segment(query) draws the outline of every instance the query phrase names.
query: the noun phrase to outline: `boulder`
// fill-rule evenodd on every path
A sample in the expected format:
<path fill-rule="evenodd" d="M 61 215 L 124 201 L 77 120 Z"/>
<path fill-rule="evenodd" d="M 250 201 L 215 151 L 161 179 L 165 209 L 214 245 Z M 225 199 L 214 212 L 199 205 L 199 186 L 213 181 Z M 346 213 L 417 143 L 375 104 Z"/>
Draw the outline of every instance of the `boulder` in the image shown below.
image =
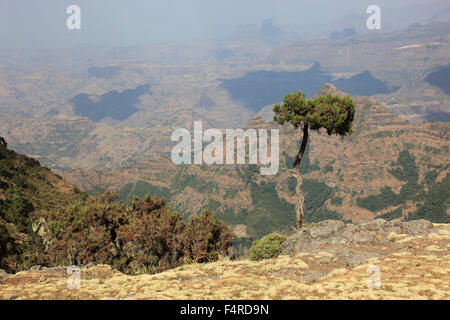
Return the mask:
<path fill-rule="evenodd" d="M 335 220 L 325 220 L 327 221 L 322 221 L 320 222 L 316 225 L 310 228 L 306 229 L 306 232 L 314 239 L 326 238 L 331 236 L 331 235 L 335 234 L 339 231 L 342 231 L 345 227 L 345 223 L 341 221 Z"/>
<path fill-rule="evenodd" d="M 416 220 L 405 222 L 404 221 L 402 226 L 404 231 L 405 232 L 412 235 L 422 235 L 429 234 L 432 228 L 433 228 L 433 225 L 430 221 L 422 219 L 420 220 Z"/>
<path fill-rule="evenodd" d="M 368 222 L 360 224 L 360 227 L 367 230 L 374 231 L 378 231 L 382 229 L 388 222 L 386 220 L 382 219 L 375 219 L 375 220 Z"/>
<path fill-rule="evenodd" d="M 42 269 L 42 266 L 40 265 L 36 265 L 32 266 L 29 270 L 30 271 L 38 271 Z"/>
<path fill-rule="evenodd" d="M 355 233 L 351 239 L 350 240 L 351 242 L 356 243 L 369 243 L 375 240 L 375 234 L 365 231 L 361 231 L 356 233 Z"/>
<path fill-rule="evenodd" d="M 352 267 L 352 268 L 365 263 L 370 259 L 373 258 L 378 258 L 382 256 L 383 255 L 377 252 L 361 252 L 350 256 L 347 258 L 345 260 L 347 267 Z"/>
<path fill-rule="evenodd" d="M 303 275 L 303 279 L 306 284 L 311 284 L 318 281 L 326 276 L 326 274 L 319 271 L 311 270 L 308 271 L 304 273 L 306 274 Z"/>

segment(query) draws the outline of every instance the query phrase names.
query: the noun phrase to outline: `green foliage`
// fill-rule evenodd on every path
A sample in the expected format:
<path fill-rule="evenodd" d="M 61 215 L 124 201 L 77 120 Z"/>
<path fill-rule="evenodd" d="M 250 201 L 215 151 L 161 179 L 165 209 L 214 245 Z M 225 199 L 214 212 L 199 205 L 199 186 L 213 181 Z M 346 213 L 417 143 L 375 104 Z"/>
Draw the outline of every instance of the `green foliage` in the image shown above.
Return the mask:
<path fill-rule="evenodd" d="M 425 184 L 429 185 L 433 183 L 436 179 L 439 174 L 440 173 L 436 170 L 432 170 L 432 171 L 427 172 L 424 178 L 424 180 Z"/>
<path fill-rule="evenodd" d="M 309 212 L 305 212 L 305 220 L 310 223 L 316 223 L 325 220 L 339 220 L 342 218 L 341 217 L 337 212 L 333 211 L 330 210 L 325 207 L 321 207 Z"/>
<path fill-rule="evenodd" d="M 209 181 L 205 181 L 194 175 L 184 174 L 180 170 L 175 176 L 171 186 L 176 190 L 180 191 L 184 190 L 187 186 L 191 187 L 200 193 L 211 193 L 218 190 L 218 186 L 215 182 Z"/>
<path fill-rule="evenodd" d="M 234 199 L 238 191 L 234 189 L 227 189 L 225 195 L 224 194 L 224 199 Z"/>
<path fill-rule="evenodd" d="M 397 162 L 397 166 L 392 169 L 388 170 L 394 177 L 401 181 L 405 181 L 415 183 L 417 183 L 419 176 L 419 170 L 415 163 L 415 157 L 410 154 L 408 150 L 403 150 L 399 155 Z"/>
<path fill-rule="evenodd" d="M 380 189 L 380 193 L 375 195 L 371 195 L 364 198 L 357 198 L 357 205 L 362 208 L 364 208 L 373 212 L 377 212 L 382 210 L 390 206 L 398 204 L 398 198 L 396 194 L 392 190 L 390 187 L 384 187 Z"/>
<path fill-rule="evenodd" d="M 207 205 L 202 207 L 202 211 L 204 209 L 209 209 L 214 211 L 220 208 L 222 203 L 214 199 L 209 199 Z"/>
<path fill-rule="evenodd" d="M 316 99 L 305 99 L 305 93 L 297 92 L 285 96 L 282 105 L 276 104 L 273 109 L 275 115 L 274 120 L 282 125 L 286 122 L 291 123 L 295 128 L 299 128 L 302 124 L 306 124 L 313 130 L 325 129 L 329 135 L 333 134 L 343 136 L 352 133 L 352 124 L 354 119 L 355 107 L 353 99 L 348 96 L 342 97 L 336 96 L 329 94 L 325 96 L 320 96 Z"/>
<path fill-rule="evenodd" d="M 327 200 L 333 196 L 333 189 L 325 184 L 311 179 L 304 179 L 303 184 L 303 189 L 305 192 L 305 213 L 312 215 L 315 211 L 323 206 Z"/>
<path fill-rule="evenodd" d="M 323 220 L 334 219 L 342 219 L 337 212 L 329 210 L 324 206 L 327 200 L 332 199 L 334 193 L 333 189 L 328 186 L 324 183 L 320 182 L 310 179 L 304 179 L 303 184 L 303 190 L 305 193 L 305 201 L 304 210 L 305 220 L 308 222 L 318 222 Z M 295 177 L 289 177 L 288 182 L 289 190 L 293 193 L 295 192 L 296 182 L 297 184 Z M 340 201 L 342 204 L 342 197 Z"/>
<path fill-rule="evenodd" d="M 394 210 L 379 216 L 378 218 L 384 219 L 389 221 L 394 219 L 401 218 L 402 218 L 402 212 L 401 208 L 398 208 Z"/>
<path fill-rule="evenodd" d="M 437 171 L 430 171 L 425 177 L 424 181 L 429 187 L 428 193 L 424 192 L 424 186 L 418 184 L 419 170 L 415 163 L 415 158 L 410 154 L 408 150 L 405 150 L 400 153 L 397 163 L 394 163 L 394 168 L 390 170 L 390 173 L 399 180 L 407 182 L 402 187 L 399 193 L 395 194 L 389 186 L 381 189 L 379 194 L 357 199 L 357 205 L 373 212 L 377 212 L 392 206 L 401 206 L 408 201 L 416 201 L 424 202 L 416 211 L 408 216 L 409 220 L 418 219 L 427 219 L 433 222 L 448 222 L 448 216 L 446 212 L 449 203 L 450 195 L 449 175 L 442 181 L 436 184 Z M 387 213 L 381 217 L 387 219 L 391 219 L 401 217 L 401 207 L 393 211 Z"/>
<path fill-rule="evenodd" d="M 282 250 L 282 244 L 287 238 L 286 236 L 276 233 L 271 234 L 267 235 L 260 239 L 256 241 L 254 241 L 252 247 L 250 248 L 249 255 L 250 260 L 254 261 L 258 261 L 266 259 L 272 259 L 278 257 Z"/>
<path fill-rule="evenodd" d="M 429 192 L 425 195 L 425 199 L 424 204 L 419 207 L 414 213 L 408 216 L 408 220 L 423 219 L 427 219 L 433 222 L 438 223 L 449 223 L 450 221 L 449 217 L 447 214 L 447 210 L 450 205 L 450 174 L 447 174 L 446 178 L 441 181 L 441 182 L 433 184 Z"/>
<path fill-rule="evenodd" d="M 250 186 L 252 201 L 254 210 L 242 213 L 243 223 L 247 225 L 249 234 L 257 238 L 261 237 L 276 230 L 280 231 L 288 229 L 291 226 L 295 225 L 295 220 L 292 214 L 294 206 L 283 199 L 279 198 L 276 190 L 276 186 L 274 182 L 262 182 L 259 184 L 251 184 Z"/>
<path fill-rule="evenodd" d="M 333 167 L 330 165 L 326 165 L 323 169 L 323 173 L 325 174 L 329 172 L 332 172 L 333 171 Z"/>
<path fill-rule="evenodd" d="M 138 181 L 135 183 L 130 183 L 124 186 L 119 192 L 120 197 L 119 199 L 125 202 L 128 202 L 132 200 L 134 196 L 142 198 L 149 194 L 169 200 L 172 198 L 172 194 L 168 188 L 163 187 L 155 186 L 149 183 L 142 181 Z"/>
<path fill-rule="evenodd" d="M 341 206 L 343 202 L 343 197 L 335 197 L 331 199 L 331 204 L 335 206 Z"/>
<path fill-rule="evenodd" d="M 373 134 L 367 135 L 367 137 L 372 138 L 379 138 L 388 137 L 392 137 L 392 132 L 390 131 L 380 131 L 382 132 L 378 132 Z"/>

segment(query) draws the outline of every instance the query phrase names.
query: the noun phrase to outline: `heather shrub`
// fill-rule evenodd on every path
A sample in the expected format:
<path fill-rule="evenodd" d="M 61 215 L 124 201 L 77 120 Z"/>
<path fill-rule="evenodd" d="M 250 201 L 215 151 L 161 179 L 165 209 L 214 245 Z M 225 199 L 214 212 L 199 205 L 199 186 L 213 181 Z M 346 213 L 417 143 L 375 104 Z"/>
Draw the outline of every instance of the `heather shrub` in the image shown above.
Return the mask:
<path fill-rule="evenodd" d="M 47 226 L 43 241 L 46 245 L 46 265 L 84 265 L 89 263 L 100 264 L 108 264 L 127 274 L 154 273 L 180 266 L 186 261 L 203 262 L 216 260 L 220 255 L 226 254 L 230 246 L 233 235 L 229 228 L 219 221 L 213 213 L 207 210 L 200 215 L 192 218 L 189 224 L 184 223 L 179 213 L 173 211 L 166 203 L 164 199 L 148 196 L 143 199 L 135 198 L 127 205 L 121 201 L 117 201 L 117 195 L 107 193 L 83 200 L 78 200 L 62 210 L 54 211 L 47 216 Z"/>
<path fill-rule="evenodd" d="M 255 261 L 260 261 L 260 260 L 276 258 L 281 252 L 282 248 L 281 244 L 288 238 L 286 236 L 276 233 L 271 234 L 267 235 L 260 239 L 253 242 L 251 249 L 250 247 L 249 256 L 250 260 Z"/>
<path fill-rule="evenodd" d="M 186 227 L 181 217 L 178 213 L 172 211 L 170 207 L 166 206 L 165 200 L 160 198 L 147 196 L 146 198 L 142 199 L 135 198 L 127 209 L 128 223 L 120 227 L 118 234 L 119 241 L 123 244 L 122 249 L 122 270 L 128 273 L 152 273 L 179 266 L 183 263 L 184 253 L 184 246 L 183 239 Z"/>
<path fill-rule="evenodd" d="M 90 263 L 99 264 L 109 264 L 114 266 L 120 257 L 120 243 L 118 242 L 117 233 L 120 226 L 128 222 L 128 218 L 126 215 L 126 206 L 121 202 L 116 202 L 117 195 L 106 193 L 103 195 L 98 195 L 95 197 L 90 197 L 85 200 L 78 200 L 70 204 L 64 209 L 57 210 L 50 213 L 47 218 L 47 229 L 44 236 L 44 242 L 47 243 L 46 253 L 46 257 L 49 263 L 56 265 L 82 265 Z"/>
<path fill-rule="evenodd" d="M 193 216 L 190 221 L 190 223 L 186 230 L 184 237 L 184 241 L 186 253 L 186 258 L 190 261 L 200 263 L 205 262 L 216 261 L 220 255 L 225 255 L 232 243 L 233 234 L 229 227 L 217 219 L 216 215 L 211 210 L 205 210 L 198 216 Z"/>

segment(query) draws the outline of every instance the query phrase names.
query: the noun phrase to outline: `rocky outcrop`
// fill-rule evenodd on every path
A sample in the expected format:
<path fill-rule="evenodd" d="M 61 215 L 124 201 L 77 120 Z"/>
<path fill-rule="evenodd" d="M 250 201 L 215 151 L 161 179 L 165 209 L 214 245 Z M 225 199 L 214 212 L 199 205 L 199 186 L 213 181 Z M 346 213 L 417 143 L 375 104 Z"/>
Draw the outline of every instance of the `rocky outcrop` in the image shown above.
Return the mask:
<path fill-rule="evenodd" d="M 325 256 L 319 260 L 322 263 L 330 263 L 332 260 L 343 267 L 354 267 L 364 263 L 373 258 L 378 258 L 387 255 L 392 251 L 393 247 L 397 250 L 402 247 L 402 243 L 393 242 L 393 240 L 410 236 L 426 236 L 432 233 L 438 234 L 440 229 L 427 220 L 420 220 L 403 222 L 399 219 L 388 221 L 381 219 L 377 219 L 367 222 L 354 224 L 350 223 L 346 224 L 342 221 L 332 220 L 323 221 L 310 228 L 305 228 L 288 238 L 283 244 L 282 254 L 293 256 L 309 253 L 328 252 L 330 256 Z"/>

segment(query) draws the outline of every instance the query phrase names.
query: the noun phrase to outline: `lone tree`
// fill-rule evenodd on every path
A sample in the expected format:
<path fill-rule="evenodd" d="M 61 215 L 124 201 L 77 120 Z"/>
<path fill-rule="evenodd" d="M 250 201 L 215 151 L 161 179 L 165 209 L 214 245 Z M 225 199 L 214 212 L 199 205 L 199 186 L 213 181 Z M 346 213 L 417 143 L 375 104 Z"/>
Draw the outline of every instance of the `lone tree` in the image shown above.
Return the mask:
<path fill-rule="evenodd" d="M 308 141 L 309 130 L 320 131 L 323 127 L 329 135 L 335 135 L 344 136 L 352 133 L 352 124 L 354 119 L 355 107 L 352 97 L 346 96 L 341 97 L 329 94 L 313 99 L 305 100 L 305 95 L 301 92 L 295 92 L 285 96 L 282 105 L 276 104 L 273 109 L 274 113 L 274 120 L 282 125 L 286 122 L 290 123 L 297 129 L 303 127 L 303 136 L 301 146 L 293 163 L 293 167 L 290 171 L 297 181 L 296 192 L 297 201 L 295 206 L 297 227 L 301 229 L 303 222 L 303 210 L 304 198 L 302 194 L 302 179 L 300 169 L 300 163 L 305 152 Z"/>

